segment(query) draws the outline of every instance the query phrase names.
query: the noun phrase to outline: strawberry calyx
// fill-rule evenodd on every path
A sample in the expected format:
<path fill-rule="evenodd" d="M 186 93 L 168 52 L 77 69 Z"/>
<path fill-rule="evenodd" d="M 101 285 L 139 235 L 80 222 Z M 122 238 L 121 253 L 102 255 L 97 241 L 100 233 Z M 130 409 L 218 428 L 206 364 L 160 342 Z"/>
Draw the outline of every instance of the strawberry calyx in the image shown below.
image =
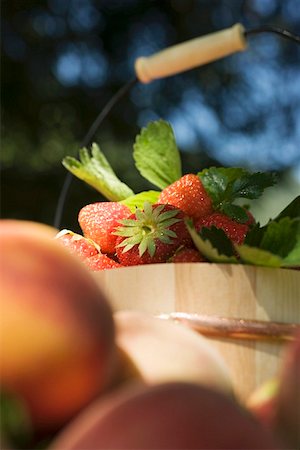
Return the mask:
<path fill-rule="evenodd" d="M 170 227 L 176 223 L 181 221 L 182 219 L 176 217 L 180 210 L 176 208 L 165 210 L 166 205 L 152 205 L 146 201 L 143 210 L 137 208 L 134 214 L 128 218 L 119 221 L 120 225 L 113 234 L 126 238 L 116 246 L 119 247 L 123 247 L 123 251 L 124 253 L 130 250 L 136 245 L 138 245 L 139 255 L 142 256 L 147 250 L 152 258 L 155 255 L 156 247 L 155 239 L 157 239 L 165 244 L 172 244 L 173 240 L 177 235 Z"/>

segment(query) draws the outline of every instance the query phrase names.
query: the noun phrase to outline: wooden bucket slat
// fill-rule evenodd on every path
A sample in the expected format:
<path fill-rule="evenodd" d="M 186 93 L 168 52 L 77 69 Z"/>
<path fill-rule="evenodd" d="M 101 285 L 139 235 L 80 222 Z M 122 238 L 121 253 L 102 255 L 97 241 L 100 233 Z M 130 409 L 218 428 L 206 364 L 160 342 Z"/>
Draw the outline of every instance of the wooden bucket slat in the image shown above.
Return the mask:
<path fill-rule="evenodd" d="M 231 319 L 243 319 L 253 321 L 277 322 L 289 324 L 300 324 L 300 272 L 295 270 L 258 267 L 251 266 L 203 263 L 183 263 L 179 264 L 159 264 L 139 266 L 110 270 L 94 273 L 95 279 L 108 297 L 114 310 L 129 309 L 144 311 L 155 315 L 179 313 L 198 314 L 202 316 L 216 316 Z M 210 341 L 220 352 L 230 369 L 237 394 L 241 399 L 245 399 L 258 386 L 279 372 L 282 352 L 287 341 L 279 339 L 247 339 L 236 336 L 227 337 L 209 336 Z"/>

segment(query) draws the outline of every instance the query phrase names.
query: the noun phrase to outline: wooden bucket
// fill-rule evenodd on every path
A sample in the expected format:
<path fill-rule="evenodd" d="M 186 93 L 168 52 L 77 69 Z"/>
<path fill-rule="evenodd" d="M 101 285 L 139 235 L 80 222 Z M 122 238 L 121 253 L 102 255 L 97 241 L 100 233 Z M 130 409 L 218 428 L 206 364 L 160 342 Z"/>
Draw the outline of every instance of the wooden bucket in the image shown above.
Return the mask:
<path fill-rule="evenodd" d="M 157 264 L 131 267 L 94 273 L 95 278 L 110 300 L 114 310 L 129 309 L 142 311 L 180 321 L 209 337 L 210 341 L 220 352 L 231 372 L 237 395 L 243 400 L 257 387 L 277 373 L 280 367 L 282 350 L 300 324 L 300 272 L 295 270 L 266 268 L 253 266 L 203 263 L 185 263 L 181 264 Z"/>

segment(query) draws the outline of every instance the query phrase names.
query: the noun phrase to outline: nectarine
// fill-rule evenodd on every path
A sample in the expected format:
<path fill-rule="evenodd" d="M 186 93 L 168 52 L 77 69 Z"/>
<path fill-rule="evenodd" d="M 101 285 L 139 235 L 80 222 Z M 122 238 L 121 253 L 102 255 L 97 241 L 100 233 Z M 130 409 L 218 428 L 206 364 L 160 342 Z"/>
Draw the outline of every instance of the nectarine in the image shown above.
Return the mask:
<path fill-rule="evenodd" d="M 123 390 L 115 391 L 106 398 L 99 399 L 83 411 L 61 434 L 50 446 L 50 450 L 105 450 L 178 449 L 229 449 L 274 450 L 279 448 L 272 435 L 247 411 L 223 393 L 196 384 L 175 382 L 160 384 L 150 386 L 134 385 L 123 387 Z"/>
<path fill-rule="evenodd" d="M 279 376 L 279 383 L 278 392 L 276 400 L 276 413 L 274 421 L 274 429 L 283 440 L 287 444 L 288 448 L 300 448 L 300 331 L 295 336 L 295 340 L 286 347 L 285 354 L 283 355 L 282 366 Z"/>
<path fill-rule="evenodd" d="M 107 387 L 112 379 L 116 361 L 115 334 L 112 312 L 106 299 L 84 265 L 53 239 L 58 230 L 46 225 L 31 222 L 14 220 L 0 220 L 0 269 L 1 291 L 0 307 L 1 313 L 1 365 L 0 380 L 2 389 L 21 397 L 27 407 L 34 425 L 37 429 L 48 430 L 56 429 L 68 420 L 84 406 Z"/>
<path fill-rule="evenodd" d="M 293 449 L 300 448 L 300 333 L 295 333 L 295 340 L 286 347 L 283 356 L 281 369 L 275 378 L 264 384 L 251 395 L 247 403 L 248 408 L 257 416 L 262 423 L 272 430 L 275 435 L 283 442 L 284 448 Z"/>
<path fill-rule="evenodd" d="M 123 311 L 114 312 L 114 317 L 116 329 L 116 341 L 123 355 L 124 363 L 123 367 L 125 377 L 127 372 L 128 378 L 135 377 L 148 384 L 159 383 L 170 381 L 188 381 L 203 384 L 233 394 L 233 389 L 230 372 L 221 356 L 205 337 L 199 334 L 183 325 L 163 320 L 146 313 L 135 311 Z"/>

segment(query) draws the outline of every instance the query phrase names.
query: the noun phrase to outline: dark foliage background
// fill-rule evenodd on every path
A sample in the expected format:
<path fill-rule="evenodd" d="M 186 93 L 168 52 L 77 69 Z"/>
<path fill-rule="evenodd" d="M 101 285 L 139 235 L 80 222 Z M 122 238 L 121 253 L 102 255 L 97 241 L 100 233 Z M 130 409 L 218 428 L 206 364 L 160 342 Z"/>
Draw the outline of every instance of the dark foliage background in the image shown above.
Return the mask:
<path fill-rule="evenodd" d="M 64 156 L 77 154 L 82 139 L 99 112 L 116 91 L 134 75 L 134 61 L 138 56 L 151 54 L 167 46 L 230 26 L 239 21 L 248 29 L 268 24 L 285 28 L 300 36 L 300 0 L 295 0 L 93 0 L 1 0 L 2 60 L 1 64 L 2 118 L 1 147 L 1 216 L 53 223 L 56 205 L 66 173 L 60 162 Z M 267 200 L 271 211 L 299 191 L 300 144 L 300 46 L 268 33 L 249 38 L 248 50 L 189 72 L 145 85 L 137 84 L 109 114 L 94 138 L 108 158 L 118 175 L 137 192 L 150 187 L 136 172 L 132 158 L 132 144 L 141 127 L 160 116 L 172 124 L 182 155 L 184 171 L 196 171 L 211 164 L 243 166 L 253 170 L 278 170 L 282 176 L 282 187 Z M 77 213 L 82 205 L 101 199 L 100 195 L 75 178 L 71 185 L 61 223 L 62 227 L 77 230 Z"/>

